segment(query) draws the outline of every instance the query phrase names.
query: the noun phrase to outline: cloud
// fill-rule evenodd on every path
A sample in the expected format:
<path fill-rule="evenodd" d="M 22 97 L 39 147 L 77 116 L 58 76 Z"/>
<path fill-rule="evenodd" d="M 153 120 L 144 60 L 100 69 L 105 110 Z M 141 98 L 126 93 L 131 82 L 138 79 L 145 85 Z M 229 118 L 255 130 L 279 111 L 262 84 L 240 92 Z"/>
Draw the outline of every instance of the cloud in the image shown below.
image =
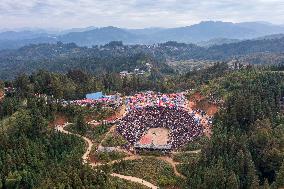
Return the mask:
<path fill-rule="evenodd" d="M 56 27 L 60 28 L 81 27 L 93 25 L 94 26 L 105 26 L 112 25 L 116 26 L 138 28 L 155 26 L 166 27 L 172 27 L 190 25 L 205 20 L 217 20 L 237 22 L 250 21 L 265 21 L 283 24 L 284 14 L 284 4 L 283 0 L 217 0 L 160 0 L 24 0 L 1 0 L 0 9 L 0 23 L 2 27 L 22 27 L 26 26 L 35 27 Z"/>

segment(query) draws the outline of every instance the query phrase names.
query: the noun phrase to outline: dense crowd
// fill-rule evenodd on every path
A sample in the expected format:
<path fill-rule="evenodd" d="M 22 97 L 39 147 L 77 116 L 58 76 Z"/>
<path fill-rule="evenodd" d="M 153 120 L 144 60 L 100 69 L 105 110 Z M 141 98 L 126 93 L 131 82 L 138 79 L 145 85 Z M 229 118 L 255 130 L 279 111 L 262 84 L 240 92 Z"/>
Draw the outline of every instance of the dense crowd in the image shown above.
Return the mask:
<path fill-rule="evenodd" d="M 52 103 L 58 103 L 64 106 L 72 105 L 86 107 L 96 107 L 99 105 L 101 105 L 103 107 L 109 107 L 115 109 L 121 106 L 123 102 L 120 96 L 115 96 L 115 98 L 102 98 L 97 100 L 87 99 L 74 100 L 56 99 L 52 97 L 54 96 L 50 96 L 43 94 L 35 94 L 36 97 L 45 99 L 45 101 Z"/>
<path fill-rule="evenodd" d="M 119 133 L 132 145 L 138 142 L 143 135 L 151 128 L 166 128 L 170 130 L 168 144 L 174 149 L 183 145 L 191 141 L 195 138 L 203 134 L 203 128 L 194 117 L 187 111 L 181 108 L 176 107 L 154 106 L 146 106 L 146 107 L 134 109 L 128 113 L 125 117 L 122 118 L 117 127 L 117 132 Z"/>
<path fill-rule="evenodd" d="M 176 107 L 185 108 L 186 106 L 186 99 L 183 93 L 164 94 L 152 92 L 153 91 L 149 91 L 144 93 L 139 93 L 133 96 L 132 96 L 126 98 L 127 110 L 128 111 L 141 108 L 148 106 L 171 107 L 170 108 Z"/>

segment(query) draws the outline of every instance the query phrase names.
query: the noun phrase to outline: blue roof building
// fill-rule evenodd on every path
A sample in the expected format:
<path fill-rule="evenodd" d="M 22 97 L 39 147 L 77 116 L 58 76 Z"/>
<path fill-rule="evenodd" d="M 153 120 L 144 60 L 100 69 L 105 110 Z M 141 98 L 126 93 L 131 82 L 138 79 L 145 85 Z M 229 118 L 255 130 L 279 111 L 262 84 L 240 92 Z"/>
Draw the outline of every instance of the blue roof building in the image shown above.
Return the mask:
<path fill-rule="evenodd" d="M 104 98 L 104 96 L 102 92 L 98 92 L 94 93 L 86 94 L 86 98 L 89 99 L 94 100 L 98 100 L 102 98 Z"/>

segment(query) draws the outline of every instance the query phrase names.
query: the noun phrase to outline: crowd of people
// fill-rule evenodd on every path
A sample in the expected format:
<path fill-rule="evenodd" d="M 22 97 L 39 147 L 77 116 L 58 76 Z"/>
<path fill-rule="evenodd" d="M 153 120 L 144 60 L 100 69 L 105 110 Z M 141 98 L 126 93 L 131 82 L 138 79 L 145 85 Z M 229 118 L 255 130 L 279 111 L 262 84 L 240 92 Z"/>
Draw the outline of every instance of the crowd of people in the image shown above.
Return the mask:
<path fill-rule="evenodd" d="M 65 101 L 65 103 L 73 105 L 76 105 L 86 107 L 96 107 L 98 105 L 102 105 L 104 107 L 109 107 L 116 108 L 120 106 L 122 102 L 121 100 L 115 100 L 104 98 L 102 99 L 97 100 L 87 99 L 77 100 L 69 101 Z"/>
<path fill-rule="evenodd" d="M 127 97 L 126 98 L 126 105 L 127 111 L 146 107 L 147 106 L 169 107 L 171 108 L 176 107 L 185 108 L 186 106 L 186 98 L 183 93 L 164 94 L 152 92 L 153 91 L 149 91 L 144 93 L 139 93 L 133 96 Z"/>
<path fill-rule="evenodd" d="M 133 109 L 124 117 L 122 118 L 117 127 L 117 132 L 121 134 L 129 143 L 133 145 L 138 142 L 143 135 L 151 128 L 165 128 L 169 129 L 169 136 L 168 145 L 171 145 L 173 149 L 175 149 L 191 141 L 197 137 L 203 135 L 203 128 L 194 118 L 189 112 L 181 108 L 174 106 L 146 106 Z"/>
<path fill-rule="evenodd" d="M 53 96 L 49 96 L 44 94 L 35 94 L 36 97 L 45 99 L 45 101 L 53 103 L 58 103 L 64 106 L 72 105 L 86 107 L 96 107 L 99 105 L 101 105 L 103 107 L 109 107 L 115 109 L 121 106 L 123 102 L 119 95 L 117 98 L 102 98 L 97 100 L 89 99 L 72 100 L 59 99 L 55 99 Z"/>

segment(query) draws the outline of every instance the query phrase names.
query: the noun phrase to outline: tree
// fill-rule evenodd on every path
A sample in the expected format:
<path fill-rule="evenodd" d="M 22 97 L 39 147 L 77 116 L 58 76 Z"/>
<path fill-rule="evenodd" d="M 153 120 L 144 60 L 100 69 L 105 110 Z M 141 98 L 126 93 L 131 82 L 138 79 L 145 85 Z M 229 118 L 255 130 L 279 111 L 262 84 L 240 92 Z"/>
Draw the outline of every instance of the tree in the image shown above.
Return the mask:
<path fill-rule="evenodd" d="M 281 165 L 279 172 L 277 174 L 276 185 L 277 183 L 278 188 L 283 188 L 284 186 L 284 163 L 282 163 L 282 167 Z"/>
<path fill-rule="evenodd" d="M 87 124 L 85 123 L 84 116 L 81 114 L 79 114 L 76 119 L 76 123 L 75 127 L 78 132 L 82 135 L 84 135 L 87 131 Z"/>
<path fill-rule="evenodd" d="M 18 96 L 22 97 L 26 97 L 32 94 L 33 92 L 33 87 L 30 83 L 29 77 L 26 75 L 19 75 L 21 76 L 17 77 L 14 83 L 15 85 L 15 87 L 18 93 Z"/>
<path fill-rule="evenodd" d="M 226 188 L 229 189 L 239 189 L 239 183 L 238 179 L 236 175 L 232 170 L 227 180 L 226 184 Z"/>
<path fill-rule="evenodd" d="M 270 189 L 270 186 L 267 179 L 266 178 L 264 184 L 262 188 L 265 189 Z"/>

